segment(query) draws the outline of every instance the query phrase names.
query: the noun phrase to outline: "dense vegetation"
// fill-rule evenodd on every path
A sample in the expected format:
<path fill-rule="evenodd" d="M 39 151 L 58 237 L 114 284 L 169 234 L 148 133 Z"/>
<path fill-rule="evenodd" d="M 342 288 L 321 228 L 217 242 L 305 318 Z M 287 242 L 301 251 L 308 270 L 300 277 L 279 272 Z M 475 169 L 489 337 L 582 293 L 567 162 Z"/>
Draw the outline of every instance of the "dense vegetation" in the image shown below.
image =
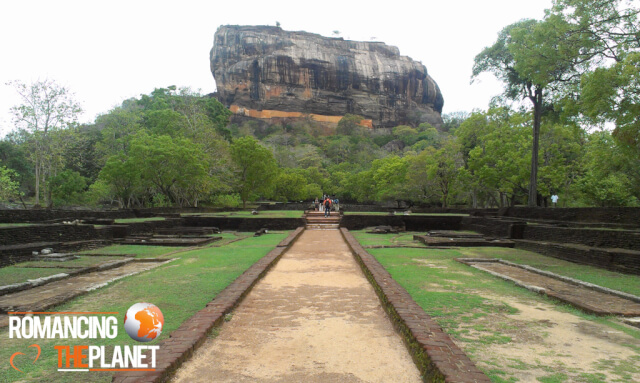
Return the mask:
<path fill-rule="evenodd" d="M 640 198 L 640 82 L 640 31 L 637 20 L 638 10 L 621 0 L 556 0 L 543 20 L 524 20 L 504 28 L 495 42 L 477 55 L 473 71 L 474 77 L 485 71 L 495 75 L 505 83 L 505 90 L 486 111 L 461 112 L 445 115 L 443 126 L 436 128 L 428 124 L 371 130 L 359 126 L 360 116 L 346 115 L 331 132 L 309 119 L 271 125 L 252 120 L 229 124 L 230 112 L 214 99 L 188 89 L 162 88 L 126 102 L 98 117 L 93 124 L 79 125 L 76 121 L 80 109 L 67 90 L 51 81 L 15 85 L 23 101 L 12 109 L 16 129 L 0 142 L 0 201 L 30 201 L 45 206 L 116 203 L 122 207 L 149 206 L 196 206 L 200 205 L 239 206 L 260 198 L 282 201 L 309 200 L 327 193 L 344 201 L 387 202 L 433 205 L 501 206 L 526 203 L 544 205 L 551 194 L 559 194 L 561 206 L 638 206 Z"/>

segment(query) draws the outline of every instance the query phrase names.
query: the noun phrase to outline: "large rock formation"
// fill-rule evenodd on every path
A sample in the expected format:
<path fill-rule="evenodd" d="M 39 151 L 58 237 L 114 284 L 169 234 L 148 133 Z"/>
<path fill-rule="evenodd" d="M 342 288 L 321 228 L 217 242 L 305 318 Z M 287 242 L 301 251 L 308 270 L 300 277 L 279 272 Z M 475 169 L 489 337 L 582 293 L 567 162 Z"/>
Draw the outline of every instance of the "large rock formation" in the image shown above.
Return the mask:
<path fill-rule="evenodd" d="M 294 117 L 310 113 L 318 121 L 336 122 L 347 113 L 361 115 L 370 120 L 374 127 L 391 127 L 403 124 L 416 124 L 426 121 L 437 127 L 442 123 L 441 114 L 443 97 L 436 83 L 428 74 L 424 65 L 400 54 L 398 48 L 379 42 L 348 41 L 341 38 L 329 38 L 305 32 L 287 32 L 278 27 L 260 26 L 221 26 L 215 34 L 213 48 L 211 52 L 211 69 L 217 85 L 217 98 L 237 114 L 260 118 L 281 117 Z"/>

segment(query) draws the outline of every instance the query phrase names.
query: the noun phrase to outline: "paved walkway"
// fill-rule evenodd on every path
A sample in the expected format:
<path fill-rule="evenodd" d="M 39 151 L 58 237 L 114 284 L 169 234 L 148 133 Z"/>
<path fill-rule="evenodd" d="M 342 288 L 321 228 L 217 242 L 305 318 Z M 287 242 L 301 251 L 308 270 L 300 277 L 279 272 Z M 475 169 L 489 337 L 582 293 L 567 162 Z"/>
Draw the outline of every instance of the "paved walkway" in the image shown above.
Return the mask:
<path fill-rule="evenodd" d="M 230 320 L 221 327 L 218 337 L 208 340 L 176 374 L 174 381 L 181 382 L 420 382 L 420 375 L 400 337 L 394 330 L 370 284 L 364 276 L 338 230 L 307 230 L 267 275 L 262 279 L 234 312 Z"/>

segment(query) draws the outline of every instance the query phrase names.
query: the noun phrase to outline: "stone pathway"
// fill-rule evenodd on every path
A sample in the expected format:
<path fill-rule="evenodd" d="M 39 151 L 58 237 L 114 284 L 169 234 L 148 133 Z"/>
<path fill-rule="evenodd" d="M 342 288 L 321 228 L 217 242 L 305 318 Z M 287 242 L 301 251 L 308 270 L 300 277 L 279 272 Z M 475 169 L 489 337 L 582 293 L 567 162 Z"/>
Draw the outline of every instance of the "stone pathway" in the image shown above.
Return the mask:
<path fill-rule="evenodd" d="M 209 340 L 177 371 L 174 381 L 181 382 L 420 382 L 420 375 L 400 337 L 394 330 L 370 284 L 363 274 L 338 230 L 306 230 L 268 274 L 258 283 L 221 328 L 218 336 Z"/>
<path fill-rule="evenodd" d="M 610 294 L 605 293 L 526 270 L 522 268 L 509 265 L 497 262 L 465 262 L 476 268 L 506 276 L 520 282 L 524 285 L 544 289 L 544 294 L 574 305 L 588 312 L 598 315 L 640 316 L 640 303 L 626 299 Z"/>
<path fill-rule="evenodd" d="M 0 327 L 8 326 L 8 319 L 7 312 L 33 312 L 44 311 L 51 307 L 62 303 L 72 298 L 103 286 L 109 282 L 153 268 L 163 264 L 159 262 L 130 262 L 122 266 L 102 271 L 98 271 L 71 277 L 26 290 L 0 296 Z"/>

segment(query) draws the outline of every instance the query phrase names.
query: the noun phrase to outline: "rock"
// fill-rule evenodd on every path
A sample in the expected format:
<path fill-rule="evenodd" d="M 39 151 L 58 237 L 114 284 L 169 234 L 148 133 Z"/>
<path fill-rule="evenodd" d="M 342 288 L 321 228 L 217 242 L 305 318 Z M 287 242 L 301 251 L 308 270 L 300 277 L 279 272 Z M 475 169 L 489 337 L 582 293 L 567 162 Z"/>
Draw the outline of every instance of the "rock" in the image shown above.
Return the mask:
<path fill-rule="evenodd" d="M 382 149 L 389 152 L 400 152 L 404 149 L 405 145 L 404 141 L 397 139 L 399 140 L 393 140 L 382 146 Z"/>
<path fill-rule="evenodd" d="M 254 237 L 260 236 L 268 233 L 268 229 L 264 228 L 262 228 L 260 229 L 254 233 Z"/>
<path fill-rule="evenodd" d="M 237 115 L 269 119 L 273 118 L 304 117 L 309 114 L 317 121 L 336 123 L 347 113 L 360 115 L 367 119 L 361 123 L 373 127 L 391 127 L 403 124 L 417 125 L 422 122 L 427 122 L 437 127 L 442 124 L 441 112 L 444 101 L 438 85 L 428 74 L 425 65 L 400 54 L 399 48 L 379 42 L 350 41 L 339 38 L 330 38 L 306 32 L 288 32 L 278 27 L 264 26 L 221 26 L 215 34 L 213 47 L 211 51 L 211 69 L 217 85 L 217 98 Z"/>
<path fill-rule="evenodd" d="M 368 231 L 367 232 L 367 233 L 376 234 L 399 233 L 397 232 L 404 231 L 402 228 L 383 225 L 384 226 L 377 226 Z"/>

